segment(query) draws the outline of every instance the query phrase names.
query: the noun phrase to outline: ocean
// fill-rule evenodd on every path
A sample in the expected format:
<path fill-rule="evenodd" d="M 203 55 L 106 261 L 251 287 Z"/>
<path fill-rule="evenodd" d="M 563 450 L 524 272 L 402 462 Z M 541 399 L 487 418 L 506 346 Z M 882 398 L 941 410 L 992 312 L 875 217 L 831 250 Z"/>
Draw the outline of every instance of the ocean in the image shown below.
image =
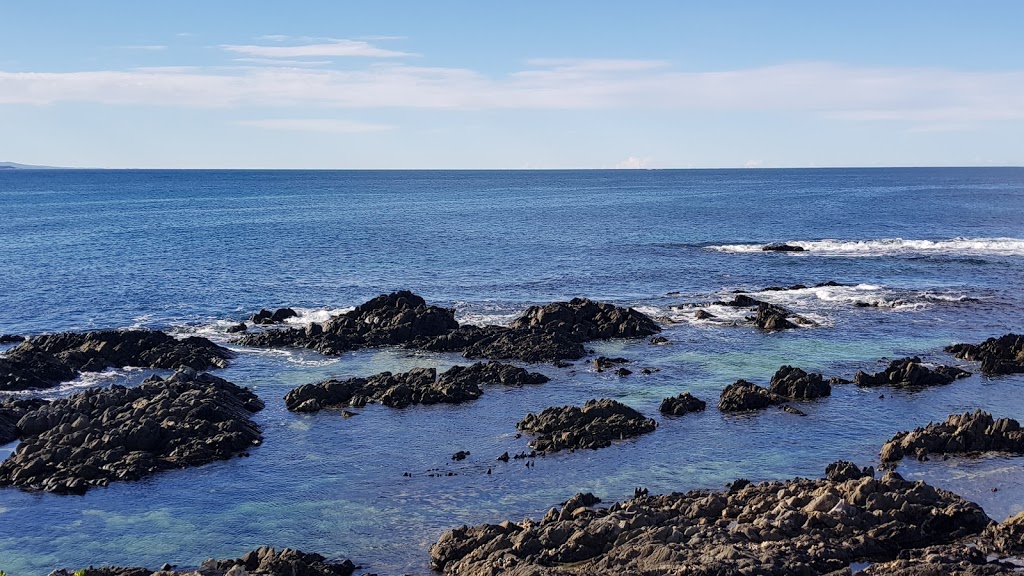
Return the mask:
<path fill-rule="evenodd" d="M 147 171 L 11 170 L 0 172 L 0 333 L 31 335 L 56 331 L 143 327 L 206 336 L 239 352 L 231 366 L 215 374 L 255 390 L 268 406 L 255 416 L 266 442 L 243 457 L 69 496 L 0 490 L 0 568 L 15 576 L 94 564 L 195 566 L 208 557 L 235 558 L 260 545 L 296 548 L 351 560 L 380 575 L 429 574 L 427 550 L 444 530 L 461 525 L 540 516 L 577 492 L 592 492 L 608 503 L 629 498 L 638 486 L 656 493 L 720 487 L 736 478 L 759 480 L 818 477 L 837 458 L 877 466 L 879 448 L 892 434 L 979 407 L 999 416 L 1024 418 L 1024 375 L 969 378 L 926 390 L 860 389 L 853 385 L 835 385 L 831 397 L 798 405 L 805 418 L 773 409 L 741 416 L 715 410 L 720 389 L 740 378 L 764 385 L 784 363 L 846 379 L 908 355 L 978 371 L 942 351 L 944 346 L 1024 330 L 1024 168 L 587 171 Z M 622 356 L 657 372 L 623 377 L 593 370 L 588 357 L 567 368 L 532 366 L 552 378 L 546 385 L 517 389 L 487 387 L 481 399 L 464 405 L 393 409 L 371 404 L 349 419 L 330 412 L 304 416 L 286 411 L 282 398 L 294 386 L 329 378 L 469 363 L 458 355 L 394 349 L 363 350 L 332 358 L 301 350 L 248 349 L 230 344 L 226 328 L 263 308 L 293 307 L 301 314 L 289 323 L 318 322 L 381 293 L 410 288 L 431 303 L 453 308 L 462 324 L 506 324 L 531 305 L 581 296 L 635 308 L 662 321 L 668 346 L 642 341 L 591 342 L 594 354 Z M 658 420 L 656 432 L 603 449 L 537 457 L 535 467 L 495 461 L 498 454 L 527 450 L 514 425 L 528 413 L 593 398 L 615 398 Z M 947 488 L 979 503 L 997 521 L 1024 509 L 1024 459 L 999 456 L 900 463 L 899 473 Z M 788 307 L 814 324 L 768 334 L 749 325 L 744 312 L 711 303 L 730 299 L 736 290 Z M 41 395 L 61 397 L 91 386 L 138 383 L 154 370 L 125 369 L 89 375 Z M 679 418 L 663 417 L 656 410 L 661 399 L 687 390 L 709 403 L 708 411 Z M 803 246 L 805 252 L 769 253 L 760 248 L 775 241 Z M 450 459 L 459 449 L 471 452 L 463 462 Z M 698 308 L 715 316 L 698 320 Z"/>

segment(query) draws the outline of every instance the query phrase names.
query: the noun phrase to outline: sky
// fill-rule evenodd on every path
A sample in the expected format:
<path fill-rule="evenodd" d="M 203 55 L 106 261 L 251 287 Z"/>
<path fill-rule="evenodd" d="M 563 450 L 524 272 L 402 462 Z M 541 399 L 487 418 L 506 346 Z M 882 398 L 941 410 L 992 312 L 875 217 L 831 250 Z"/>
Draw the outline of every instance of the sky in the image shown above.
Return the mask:
<path fill-rule="evenodd" d="M 1019 0 L 953 1 L 609 1 L 307 1 L 294 3 L 226 0 L 197 2 L 0 0 L 0 161 L 95 168 L 496 169 L 1024 165 L 1024 2 Z"/>

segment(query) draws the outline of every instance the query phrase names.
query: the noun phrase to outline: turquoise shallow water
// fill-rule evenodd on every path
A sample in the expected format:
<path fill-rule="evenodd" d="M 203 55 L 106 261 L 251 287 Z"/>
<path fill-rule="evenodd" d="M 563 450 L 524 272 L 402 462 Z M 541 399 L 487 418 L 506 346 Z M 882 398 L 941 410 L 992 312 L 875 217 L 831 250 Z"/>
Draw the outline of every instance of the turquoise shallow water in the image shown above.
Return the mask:
<path fill-rule="evenodd" d="M 392 289 L 411 288 L 433 303 L 454 307 L 460 321 L 505 322 L 530 304 L 582 295 L 635 307 L 664 320 L 669 346 L 617 341 L 593 343 L 594 353 L 625 356 L 659 372 L 623 378 L 593 371 L 585 360 L 569 368 L 533 367 L 553 377 L 546 385 L 520 389 L 487 388 L 481 400 L 462 406 L 361 409 L 357 417 L 291 415 L 281 398 L 292 387 L 319 379 L 465 362 L 458 356 L 371 349 L 329 359 L 309 352 L 239 349 L 238 359 L 218 375 L 255 389 L 268 405 L 257 417 L 266 440 L 251 456 L 92 491 L 82 498 L 0 490 L 0 568 L 15 576 L 95 563 L 195 565 L 209 556 L 237 556 L 258 545 L 291 546 L 351 559 L 380 574 L 428 574 L 426 549 L 445 529 L 462 524 L 539 516 L 577 491 L 591 491 L 608 501 L 628 498 L 639 485 L 657 493 L 718 486 L 741 476 L 755 480 L 819 475 L 836 458 L 876 464 L 879 447 L 893 433 L 980 407 L 1001 416 L 1024 417 L 1024 376 L 970 378 L 924 391 L 869 391 L 838 385 L 829 399 L 800 405 L 804 418 L 773 410 L 754 415 L 723 415 L 714 409 L 674 420 L 656 413 L 661 398 L 687 390 L 714 405 L 721 388 L 741 377 L 764 384 L 782 363 L 849 378 L 857 369 L 878 370 L 889 359 L 915 353 L 930 361 L 961 364 L 941 351 L 944 345 L 1024 330 L 1019 312 L 1024 281 L 1024 169 L 531 172 L 7 172 L 0 174 L 0 334 L 146 325 L 225 340 L 223 328 L 262 307 L 297 306 L 308 322 Z M 657 432 L 606 449 L 538 458 L 535 467 L 494 461 L 498 454 L 525 450 L 527 438 L 515 438 L 515 423 L 528 412 L 596 397 L 616 398 L 659 420 Z M 961 492 L 999 519 L 1024 509 L 1021 459 L 994 457 L 900 464 L 900 473 Z M 831 280 L 848 286 L 755 294 L 812 318 L 818 326 L 774 334 L 760 333 L 718 306 L 719 321 L 696 321 L 690 304 L 729 299 L 731 291 Z M 50 395 L 67 394 L 86 386 L 138 382 L 150 372 L 129 370 L 88 377 Z M 772 241 L 803 243 L 807 254 L 770 254 L 758 247 Z M 472 452 L 466 461 L 450 461 L 457 449 Z M 880 302 L 879 308 L 857 308 L 857 302 Z"/>

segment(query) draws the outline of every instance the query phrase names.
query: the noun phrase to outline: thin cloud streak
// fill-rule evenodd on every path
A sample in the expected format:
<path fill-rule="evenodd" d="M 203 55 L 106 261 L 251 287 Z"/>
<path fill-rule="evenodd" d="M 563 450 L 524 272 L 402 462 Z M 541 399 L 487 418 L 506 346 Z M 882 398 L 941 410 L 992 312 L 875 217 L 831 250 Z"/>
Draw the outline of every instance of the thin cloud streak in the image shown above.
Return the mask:
<path fill-rule="evenodd" d="M 394 130 L 395 126 L 334 119 L 265 119 L 263 120 L 250 120 L 240 121 L 235 124 L 242 126 L 281 131 L 314 132 L 340 134 L 351 134 L 381 132 Z"/>
<path fill-rule="evenodd" d="M 656 61 L 602 60 L 585 61 L 537 60 L 528 69 L 496 78 L 468 69 L 378 63 L 354 70 L 304 69 L 285 61 L 236 69 L 150 69 L 56 73 L 0 72 L 0 104 L 48 105 L 65 101 L 197 108 L 282 107 L 449 109 L 456 110 L 523 109 L 559 110 L 642 109 L 673 111 L 781 111 L 810 113 L 838 121 L 876 121 L 960 125 L 987 121 L 1024 120 L 1024 72 L 981 73 L 952 70 L 850 67 L 826 63 L 799 63 L 721 72 L 675 72 Z"/>
<path fill-rule="evenodd" d="M 222 49 L 226 51 L 250 56 L 266 58 L 330 57 L 359 57 L 382 58 L 394 58 L 414 56 L 410 53 L 379 48 L 365 41 L 341 39 L 324 43 L 287 46 L 235 45 L 220 45 Z"/>

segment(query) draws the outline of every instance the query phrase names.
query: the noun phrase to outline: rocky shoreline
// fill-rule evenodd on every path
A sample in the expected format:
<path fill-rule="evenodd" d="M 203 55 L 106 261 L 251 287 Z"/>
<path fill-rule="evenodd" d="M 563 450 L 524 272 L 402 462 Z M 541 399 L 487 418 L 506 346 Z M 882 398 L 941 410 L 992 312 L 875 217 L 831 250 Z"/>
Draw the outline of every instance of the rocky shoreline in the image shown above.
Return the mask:
<path fill-rule="evenodd" d="M 851 574 L 853 562 L 872 562 L 862 574 L 1004 574 L 1010 568 L 985 556 L 1024 554 L 1024 515 L 996 525 L 976 504 L 920 482 L 908 482 L 891 469 L 877 479 L 874 470 L 839 461 L 827 467 L 826 479 L 752 483 L 737 479 L 727 492 L 700 490 L 652 497 L 638 488 L 636 498 L 601 509 L 592 494 L 580 494 L 538 520 L 459 528 L 446 532 L 429 551 L 433 567 L 447 574 Z M 253 392 L 201 370 L 226 367 L 234 353 L 202 337 L 177 338 L 159 331 L 123 330 L 6 338 L 18 344 L 0 356 L 0 391 L 50 388 L 84 373 L 129 366 L 176 370 L 167 380 L 154 375 L 136 387 L 94 388 L 56 401 L 11 397 L 0 402 L 0 444 L 22 440 L 11 456 L 0 464 L 0 486 L 75 495 L 113 482 L 137 480 L 159 472 L 247 455 L 264 437 L 251 416 L 265 405 Z M 660 325 L 638 311 L 581 298 L 531 307 L 507 326 L 460 326 L 451 309 L 433 306 L 409 291 L 381 295 L 325 322 L 299 327 L 281 325 L 298 314 L 292 309 L 262 310 L 248 319 L 259 331 L 232 327 L 236 343 L 247 346 L 306 348 L 329 355 L 378 346 L 456 353 L 489 361 L 447 369 L 424 368 L 302 385 L 287 392 L 283 403 L 290 412 L 310 413 L 377 403 L 393 408 L 477 400 L 488 385 L 521 387 L 545 383 L 549 377 L 499 360 L 558 363 L 588 356 L 585 343 L 615 338 L 644 339 L 660 333 Z M 601 448 L 655 431 L 659 422 L 606 397 L 577 406 L 555 406 L 525 416 L 515 427 L 530 437 L 531 455 Z M 1017 421 L 977 411 L 896 435 L 882 446 L 879 462 L 890 468 L 906 456 L 926 460 L 929 454 L 1024 453 L 1024 432 Z M 260 548 L 237 560 L 210 560 L 196 571 L 150 570 L 142 568 L 88 568 L 84 573 L 98 576 L 283 574 L 350 575 L 356 567 L 349 562 L 331 563 L 316 554 Z M 788 402 L 809 402 L 831 396 L 833 384 L 848 382 L 784 364 L 765 387 L 740 379 L 722 389 L 717 407 L 723 412 L 750 412 L 774 406 L 803 415 Z M 893 360 L 880 373 L 857 372 L 852 381 L 859 387 L 923 388 L 948 384 L 971 374 L 954 366 L 926 364 L 917 356 Z M 1024 373 L 1024 336 L 1009 334 L 974 345 L 956 344 L 945 349 L 963 360 L 980 362 L 984 375 Z M 808 321 L 786 309 L 741 294 L 725 305 L 757 311 L 751 322 L 764 331 L 788 330 Z M 705 410 L 707 403 L 686 392 L 662 400 L 660 412 L 668 417 Z M 594 358 L 594 370 L 629 375 L 628 358 Z M 451 459 L 461 462 L 469 453 L 459 451 Z"/>
<path fill-rule="evenodd" d="M 329 561 L 322 555 L 285 548 L 279 551 L 269 547 L 260 547 L 236 559 L 211 559 L 204 562 L 195 570 L 178 570 L 168 564 L 158 570 L 139 567 L 91 567 L 75 570 L 60 569 L 52 572 L 49 576 L 245 576 L 349 576 L 358 568 L 349 560 Z"/>
<path fill-rule="evenodd" d="M 541 519 L 457 528 L 444 533 L 430 549 L 432 568 L 449 575 L 505 574 L 528 575 L 627 574 L 750 575 L 849 574 L 853 562 L 891 562 L 905 556 L 903 570 L 926 562 L 940 565 L 939 574 L 961 561 L 956 543 L 989 534 L 1019 534 L 1019 522 L 998 528 L 977 505 L 921 482 L 910 482 L 891 471 L 876 479 L 871 469 L 862 470 L 846 462 L 831 465 L 828 478 L 820 480 L 795 479 L 785 482 L 737 483 L 727 492 L 701 490 L 657 496 L 644 495 L 600 509 L 592 505 L 599 500 L 590 495 L 577 495 L 560 508 L 553 508 Z M 907 553 L 939 545 L 946 555 L 911 556 Z M 998 544 L 989 536 L 993 550 L 1007 551 L 1020 543 L 1011 539 L 1012 545 Z"/>

